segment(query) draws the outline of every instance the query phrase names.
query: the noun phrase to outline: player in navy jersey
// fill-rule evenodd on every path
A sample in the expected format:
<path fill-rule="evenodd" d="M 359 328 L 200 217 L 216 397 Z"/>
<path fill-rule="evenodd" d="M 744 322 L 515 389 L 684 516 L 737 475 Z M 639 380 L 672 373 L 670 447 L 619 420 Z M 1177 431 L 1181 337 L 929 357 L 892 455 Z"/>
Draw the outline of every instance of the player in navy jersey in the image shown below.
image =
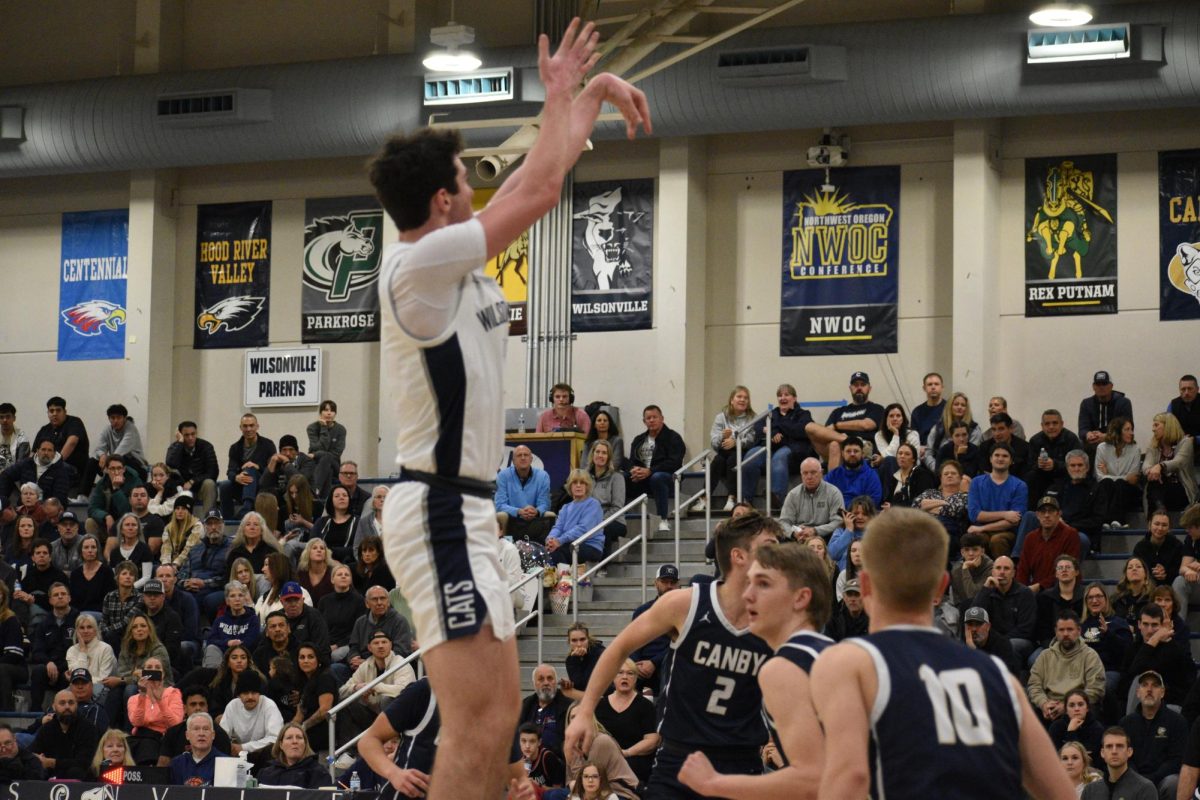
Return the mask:
<path fill-rule="evenodd" d="M 863 541 L 863 570 L 858 574 L 870 619 L 870 635 L 826 648 L 812 669 L 812 694 L 825 734 L 825 762 L 818 797 L 833 800 L 870 796 L 877 799 L 936 798 L 947 800 L 1008 800 L 1022 796 L 1022 785 L 1038 800 L 1069 800 L 1076 796 L 1050 741 L 1020 686 L 999 660 L 947 638 L 931 626 L 933 603 L 946 591 L 948 537 L 943 527 L 928 515 L 915 509 L 891 508 L 869 523 Z"/>
<path fill-rule="evenodd" d="M 706 753 L 716 768 L 727 773 L 758 774 L 763 770 L 758 750 L 768 739 L 761 713 L 762 696 L 755 677 L 771 653 L 767 644 L 749 631 L 744 593 L 748 585 L 748 571 L 757 546 L 778 541 L 783 531 L 776 521 L 753 513 L 724 523 L 716 530 L 717 558 L 724 579 L 666 593 L 616 637 L 599 660 L 567 731 L 563 748 L 570 759 L 589 751 L 593 730 L 593 710 L 630 652 L 665 633 L 672 638 L 671 664 L 661 684 L 659 733 L 662 737 L 644 799 L 700 797 L 678 781 L 677 775 L 687 756 L 695 750 Z"/>
<path fill-rule="evenodd" d="M 492 482 L 500 457 L 503 436 L 502 383 L 509 313 L 501 290 L 483 271 L 485 264 L 558 203 L 563 180 L 580 156 L 604 102 L 613 105 L 624 117 L 631 138 L 639 125 L 650 131 L 646 96 L 619 77 L 603 72 L 579 88 L 599 57 L 594 26 L 572 21 L 553 56 L 546 35 L 538 38 L 538 69 L 546 96 L 535 140 L 521 167 L 510 174 L 485 208 L 475 215 L 458 133 L 428 129 L 390 139 L 370 165 L 370 178 L 383 207 L 397 225 L 400 239 L 385 250 L 380 274 L 382 394 L 388 397 L 397 420 L 397 462 L 401 473 L 383 508 L 383 545 L 389 567 L 410 603 L 433 689 L 441 696 L 442 752 L 430 780 L 430 800 L 469 800 L 486 797 L 503 776 L 506 740 L 514 735 L 519 705 L 519 678 L 511 599 L 496 547 Z"/>
<path fill-rule="evenodd" d="M 763 713 L 771 736 L 786 764 L 784 768 L 762 776 L 717 774 L 704 752 L 691 753 L 679 775 L 680 781 L 705 796 L 729 798 L 733 800 L 800 800 L 816 796 L 823 759 L 823 736 L 811 702 L 809 674 L 816 657 L 835 642 L 820 633 L 832 609 L 832 590 L 825 566 L 813 550 L 793 544 L 766 544 L 758 548 L 749 571 L 749 586 L 745 593 L 750 629 L 776 651 L 759 671 L 758 681 L 763 697 Z"/>

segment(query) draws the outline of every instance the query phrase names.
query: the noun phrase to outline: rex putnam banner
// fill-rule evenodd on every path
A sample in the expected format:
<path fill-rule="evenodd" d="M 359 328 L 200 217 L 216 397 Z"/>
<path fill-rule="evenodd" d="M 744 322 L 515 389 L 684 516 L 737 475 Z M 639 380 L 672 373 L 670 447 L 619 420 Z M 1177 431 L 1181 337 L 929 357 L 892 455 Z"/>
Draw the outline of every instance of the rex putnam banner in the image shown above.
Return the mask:
<path fill-rule="evenodd" d="M 1076 157 L 1061 157 L 1026 160 L 1026 243 L 1025 258 L 1026 292 L 1025 317 L 1117 313 L 1117 161 L 1115 153 Z"/>
<path fill-rule="evenodd" d="M 575 183 L 573 189 L 572 270 L 572 332 L 580 332 L 648 329 L 652 327 L 652 282 L 654 182 L 651 178 L 630 180 Z"/>
<path fill-rule="evenodd" d="M 194 345 L 196 349 L 259 347 L 268 345 L 271 201 L 202 205 L 198 207 Z"/>
<path fill-rule="evenodd" d="M 529 232 L 525 231 L 503 251 L 485 264 L 485 274 L 495 279 L 502 291 L 509 308 L 509 336 L 524 336 L 527 331 L 527 311 L 529 264 Z M 494 188 L 475 189 L 473 200 L 474 211 L 482 210 L 495 192 Z"/>
<path fill-rule="evenodd" d="M 62 214 L 62 223 L 58 341 L 58 361 L 114 359 L 125 358 L 125 344 L 128 250 L 128 210 L 122 209 Z"/>
<path fill-rule="evenodd" d="M 374 197 L 310 199 L 306 201 L 302 281 L 302 342 L 307 343 L 340 342 L 367 342 L 379 340 L 379 302 L 377 286 L 382 250 L 383 213 Z"/>
<path fill-rule="evenodd" d="M 1200 319 L 1200 150 L 1164 152 L 1159 154 L 1160 204 L 1160 321 Z"/>
<path fill-rule="evenodd" d="M 830 169 L 827 188 L 825 170 L 788 171 L 783 174 L 783 253 L 780 332 L 780 356 L 885 353 L 898 352 L 897 311 L 898 294 L 900 170 L 898 166 Z"/>

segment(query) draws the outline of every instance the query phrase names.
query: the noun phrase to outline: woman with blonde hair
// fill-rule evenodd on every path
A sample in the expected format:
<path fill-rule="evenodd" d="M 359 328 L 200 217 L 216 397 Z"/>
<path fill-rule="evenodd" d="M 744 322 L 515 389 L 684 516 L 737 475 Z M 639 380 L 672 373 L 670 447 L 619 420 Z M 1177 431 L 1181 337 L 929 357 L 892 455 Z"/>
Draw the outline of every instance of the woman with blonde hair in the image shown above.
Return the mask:
<path fill-rule="evenodd" d="M 949 439 L 952 425 L 957 422 L 962 422 L 967 426 L 969 443 L 978 447 L 982 442 L 982 431 L 972 416 L 969 398 L 963 392 L 955 392 L 945 404 L 941 418 L 930 431 L 926 441 L 925 463 L 928 469 L 935 472 L 937 464 L 937 456 L 943 446 Z"/>
<path fill-rule="evenodd" d="M 147 614 L 137 612 L 130 620 L 123 636 L 115 672 L 104 684 L 110 688 L 105 704 L 112 727 L 122 727 L 125 717 L 127 699 L 136 694 L 145 663 L 149 658 L 155 658 L 162 666 L 164 677 L 168 682 L 172 681 L 170 658 L 165 646 L 158 639 L 155 629 Z"/>
<path fill-rule="evenodd" d="M 9 590 L 4 582 L 0 581 L 0 704 L 0 710 L 15 710 L 14 691 L 16 686 L 23 684 L 29 677 L 27 659 L 24 646 L 24 634 L 19 620 L 9 606 Z"/>
<path fill-rule="evenodd" d="M 104 548 L 104 553 L 110 567 L 115 570 L 120 563 L 127 561 L 140 565 L 154 562 L 154 556 L 144 537 L 144 529 L 140 519 L 134 512 L 127 512 L 120 517 L 115 525 L 115 535 L 109 537 Z"/>
<path fill-rule="evenodd" d="M 135 766 L 135 762 L 130 748 L 127 741 L 127 734 L 119 729 L 108 728 L 100 737 L 89 771 L 90 776 L 99 779 L 102 771 L 101 765 L 106 762 L 112 766 Z"/>
<path fill-rule="evenodd" d="M 289 722 L 281 728 L 276 741 L 271 750 L 272 760 L 258 771 L 258 782 L 264 786 L 285 786 L 318 789 L 328 781 L 328 772 L 323 770 L 310 744 L 304 728 L 300 723 Z"/>
<path fill-rule="evenodd" d="M 325 596 L 333 592 L 332 577 L 332 569 L 340 563 L 331 557 L 327 543 L 322 539 L 316 538 L 308 541 L 299 557 L 297 579 L 302 588 L 306 589 L 314 606 Z"/>
<path fill-rule="evenodd" d="M 186 562 L 191 548 L 200 543 L 204 534 L 203 523 L 192 514 L 194 500 L 190 493 L 182 492 L 175 497 L 170 521 L 165 525 L 160 553 L 160 564 L 173 564 L 178 571 Z"/>
<path fill-rule="evenodd" d="M 737 442 L 741 440 L 743 460 L 759 445 L 760 428 L 750 424 L 756 414 L 751 405 L 749 389 L 739 384 L 732 389 L 725 407 L 715 416 L 710 432 L 710 445 L 716 455 L 712 460 L 709 472 L 710 477 L 709 494 L 711 498 L 716 480 L 724 481 L 728 496 L 724 510 L 731 511 L 740 498 L 736 497 L 737 491 Z M 692 510 L 704 510 L 703 497 L 700 503 L 692 506 Z M 757 461 L 752 464 L 755 472 L 761 470 L 762 464 Z"/>
<path fill-rule="evenodd" d="M 272 492 L 261 492 L 257 495 L 254 505 L 254 511 L 263 517 L 267 529 L 278 537 L 281 533 L 280 518 L 280 510 L 278 498 Z"/>
<path fill-rule="evenodd" d="M 608 518 L 624 506 L 626 502 L 625 475 L 619 471 L 614 461 L 614 450 L 612 442 L 606 439 L 597 439 L 592 442 L 592 447 L 588 456 L 587 469 L 593 480 L 592 495 L 601 504 L 602 518 Z M 606 553 L 612 550 L 617 541 L 626 535 L 627 529 L 622 519 L 618 518 L 606 524 L 604 533 Z"/>
<path fill-rule="evenodd" d="M 639 677 L 636 663 L 631 659 L 627 659 L 618 670 L 614 683 L 614 689 L 598 703 L 595 712 L 596 719 L 609 733 L 621 748 L 626 761 L 642 783 L 648 782 L 656 750 L 661 740 L 656 728 L 656 717 L 654 703 L 642 695 L 637 689 Z"/>
<path fill-rule="evenodd" d="M 1185 435 L 1177 418 L 1172 413 L 1161 413 L 1154 415 L 1151 428 L 1152 438 L 1145 452 L 1141 470 L 1146 479 L 1145 506 L 1147 511 L 1160 507 L 1173 511 L 1179 511 L 1197 500 L 1197 483 L 1192 469 L 1194 448 L 1193 436 Z"/>
<path fill-rule="evenodd" d="M 66 659 L 68 672 L 81 668 L 87 669 L 92 676 L 94 687 L 94 702 L 102 702 L 108 691 L 108 683 L 116 670 L 117 660 L 113 647 L 102 639 L 99 627 L 94 618 L 88 615 L 79 615 L 76 620 L 74 644 L 67 650 Z M 118 677 L 113 685 L 120 684 Z"/>
<path fill-rule="evenodd" d="M 1103 779 L 1102 773 L 1092 767 L 1092 761 L 1086 748 L 1078 741 L 1068 741 L 1063 744 L 1059 751 L 1060 761 L 1075 789 L 1077 797 L 1082 797 L 1084 787 L 1088 784 Z"/>
<path fill-rule="evenodd" d="M 571 563 L 572 549 L 570 544 L 604 521 L 600 502 L 592 496 L 593 479 L 587 471 L 578 468 L 571 471 L 566 482 L 566 488 L 572 500 L 561 508 L 554 526 L 547 535 L 545 544 L 547 552 L 556 564 Z M 578 563 L 599 561 L 603 559 L 605 531 L 599 530 L 579 547 Z"/>

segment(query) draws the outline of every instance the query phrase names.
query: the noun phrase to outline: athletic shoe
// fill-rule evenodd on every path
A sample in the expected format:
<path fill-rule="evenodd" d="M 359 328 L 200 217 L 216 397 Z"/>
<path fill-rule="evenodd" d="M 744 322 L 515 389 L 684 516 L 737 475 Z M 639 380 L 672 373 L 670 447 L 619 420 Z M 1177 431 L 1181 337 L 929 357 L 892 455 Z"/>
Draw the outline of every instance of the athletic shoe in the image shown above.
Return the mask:
<path fill-rule="evenodd" d="M 726 512 L 732 512 L 736 504 L 735 499 L 731 496 L 729 496 L 725 505 L 723 509 Z"/>
<path fill-rule="evenodd" d="M 692 504 L 690 511 L 696 513 L 703 513 L 707 508 L 706 498 L 702 496 Z"/>
<path fill-rule="evenodd" d="M 657 528 L 657 532 L 662 533 L 668 533 L 671 531 L 671 527 L 666 519 L 660 519 Z"/>

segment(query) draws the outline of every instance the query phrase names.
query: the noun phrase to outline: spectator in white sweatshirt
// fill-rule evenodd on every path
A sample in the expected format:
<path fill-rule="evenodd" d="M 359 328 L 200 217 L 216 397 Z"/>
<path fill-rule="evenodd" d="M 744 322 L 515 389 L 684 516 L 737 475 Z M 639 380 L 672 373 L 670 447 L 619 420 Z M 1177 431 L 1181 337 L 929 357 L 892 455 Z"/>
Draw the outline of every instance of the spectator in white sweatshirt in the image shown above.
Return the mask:
<path fill-rule="evenodd" d="M 220 725 L 229 736 L 232 743 L 231 755 L 236 756 L 245 751 L 252 764 L 263 764 L 270 761 L 272 747 L 283 725 L 283 718 L 275 702 L 262 694 L 262 678 L 253 670 L 246 670 L 238 679 L 238 696 L 226 705 Z"/>

